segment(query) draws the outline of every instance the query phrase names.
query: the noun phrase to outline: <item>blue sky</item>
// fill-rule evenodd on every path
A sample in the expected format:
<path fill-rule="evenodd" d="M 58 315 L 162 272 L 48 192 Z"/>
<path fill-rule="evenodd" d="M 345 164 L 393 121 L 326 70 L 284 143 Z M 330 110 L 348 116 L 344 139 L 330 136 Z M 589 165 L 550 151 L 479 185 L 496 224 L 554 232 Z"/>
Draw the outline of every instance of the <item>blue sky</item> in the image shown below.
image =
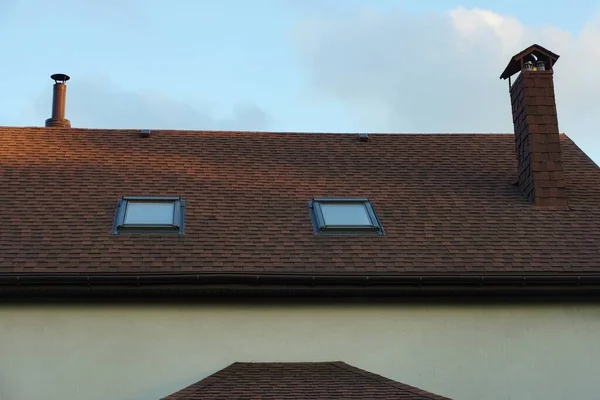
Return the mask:
<path fill-rule="evenodd" d="M 577 0 L 577 8 L 572 2 L 553 0 L 456 1 L 328 0 L 179 0 L 175 1 L 149 0 L 0 0 L 0 30 L 4 59 L 0 65 L 5 95 L 0 97 L 0 125 L 40 126 L 50 113 L 52 73 L 63 72 L 70 75 L 66 115 L 76 127 L 267 130 L 329 132 L 360 131 L 413 132 L 512 132 L 507 83 L 497 79 L 511 55 L 536 41 L 561 55 L 555 77 L 560 127 L 598 163 L 600 159 L 600 134 L 594 131 L 600 123 L 599 77 L 600 5 L 597 1 Z"/>

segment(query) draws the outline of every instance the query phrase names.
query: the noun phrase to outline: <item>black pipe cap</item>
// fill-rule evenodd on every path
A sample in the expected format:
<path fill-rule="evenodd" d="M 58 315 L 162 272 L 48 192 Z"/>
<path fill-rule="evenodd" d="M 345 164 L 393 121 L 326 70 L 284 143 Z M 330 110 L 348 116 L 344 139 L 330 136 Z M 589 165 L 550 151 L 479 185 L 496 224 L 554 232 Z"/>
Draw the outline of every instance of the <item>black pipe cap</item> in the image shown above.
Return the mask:
<path fill-rule="evenodd" d="M 71 78 L 67 75 L 58 73 L 60 74 L 55 74 L 51 75 L 51 80 L 52 78 L 55 82 L 56 83 L 63 83 L 69 80 Z"/>

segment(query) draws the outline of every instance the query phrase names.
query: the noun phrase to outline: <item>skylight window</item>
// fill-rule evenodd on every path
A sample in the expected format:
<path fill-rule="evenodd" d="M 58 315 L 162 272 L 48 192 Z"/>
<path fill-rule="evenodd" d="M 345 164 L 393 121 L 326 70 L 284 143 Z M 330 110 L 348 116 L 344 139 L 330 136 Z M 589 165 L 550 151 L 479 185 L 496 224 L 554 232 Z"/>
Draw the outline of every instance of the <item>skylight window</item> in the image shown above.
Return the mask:
<path fill-rule="evenodd" d="M 383 230 L 372 206 L 368 199 L 364 198 L 315 198 L 308 204 L 311 211 L 311 218 L 317 234 L 354 234 L 358 233 L 383 234 Z"/>
<path fill-rule="evenodd" d="M 128 201 L 125 210 L 124 221 L 124 225 L 138 225 L 142 224 L 161 225 L 174 225 L 174 215 L 175 203 L 171 201 L 163 202 Z"/>
<path fill-rule="evenodd" d="M 183 233 L 184 211 L 185 201 L 177 197 L 124 196 L 119 201 L 115 218 L 113 233 L 135 232 L 140 233 Z"/>

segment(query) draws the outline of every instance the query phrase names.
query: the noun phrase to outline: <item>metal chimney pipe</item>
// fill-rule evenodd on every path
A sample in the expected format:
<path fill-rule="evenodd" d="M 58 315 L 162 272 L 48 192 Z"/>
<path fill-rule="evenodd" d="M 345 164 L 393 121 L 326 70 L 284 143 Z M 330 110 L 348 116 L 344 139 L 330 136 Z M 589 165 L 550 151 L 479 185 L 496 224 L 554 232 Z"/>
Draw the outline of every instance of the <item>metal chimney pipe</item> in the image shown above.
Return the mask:
<path fill-rule="evenodd" d="M 45 121 L 45 127 L 55 127 L 70 128 L 71 126 L 69 120 L 65 119 L 66 88 L 65 82 L 71 78 L 65 74 L 53 74 L 51 77 L 55 82 L 53 90 L 52 116 Z"/>

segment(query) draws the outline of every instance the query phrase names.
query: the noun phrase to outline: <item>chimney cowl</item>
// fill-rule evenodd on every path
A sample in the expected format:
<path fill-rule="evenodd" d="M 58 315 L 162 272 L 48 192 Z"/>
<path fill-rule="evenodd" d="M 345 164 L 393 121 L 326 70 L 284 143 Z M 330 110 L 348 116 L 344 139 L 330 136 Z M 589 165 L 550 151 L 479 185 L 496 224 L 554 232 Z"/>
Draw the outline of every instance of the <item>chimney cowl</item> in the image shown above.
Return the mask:
<path fill-rule="evenodd" d="M 68 75 L 59 73 L 51 75 L 51 79 L 55 81 L 53 88 L 52 114 L 50 118 L 45 121 L 45 127 L 55 127 L 70 128 L 71 126 L 70 121 L 65 118 L 66 88 L 66 83 L 70 78 Z"/>
<path fill-rule="evenodd" d="M 513 56 L 500 77 L 500 79 L 508 79 L 517 73 L 526 70 L 526 65 L 529 65 L 539 67 L 538 62 L 543 60 L 544 66 L 543 70 L 552 71 L 554 65 L 560 56 L 550 51 L 539 45 L 534 44 Z"/>

